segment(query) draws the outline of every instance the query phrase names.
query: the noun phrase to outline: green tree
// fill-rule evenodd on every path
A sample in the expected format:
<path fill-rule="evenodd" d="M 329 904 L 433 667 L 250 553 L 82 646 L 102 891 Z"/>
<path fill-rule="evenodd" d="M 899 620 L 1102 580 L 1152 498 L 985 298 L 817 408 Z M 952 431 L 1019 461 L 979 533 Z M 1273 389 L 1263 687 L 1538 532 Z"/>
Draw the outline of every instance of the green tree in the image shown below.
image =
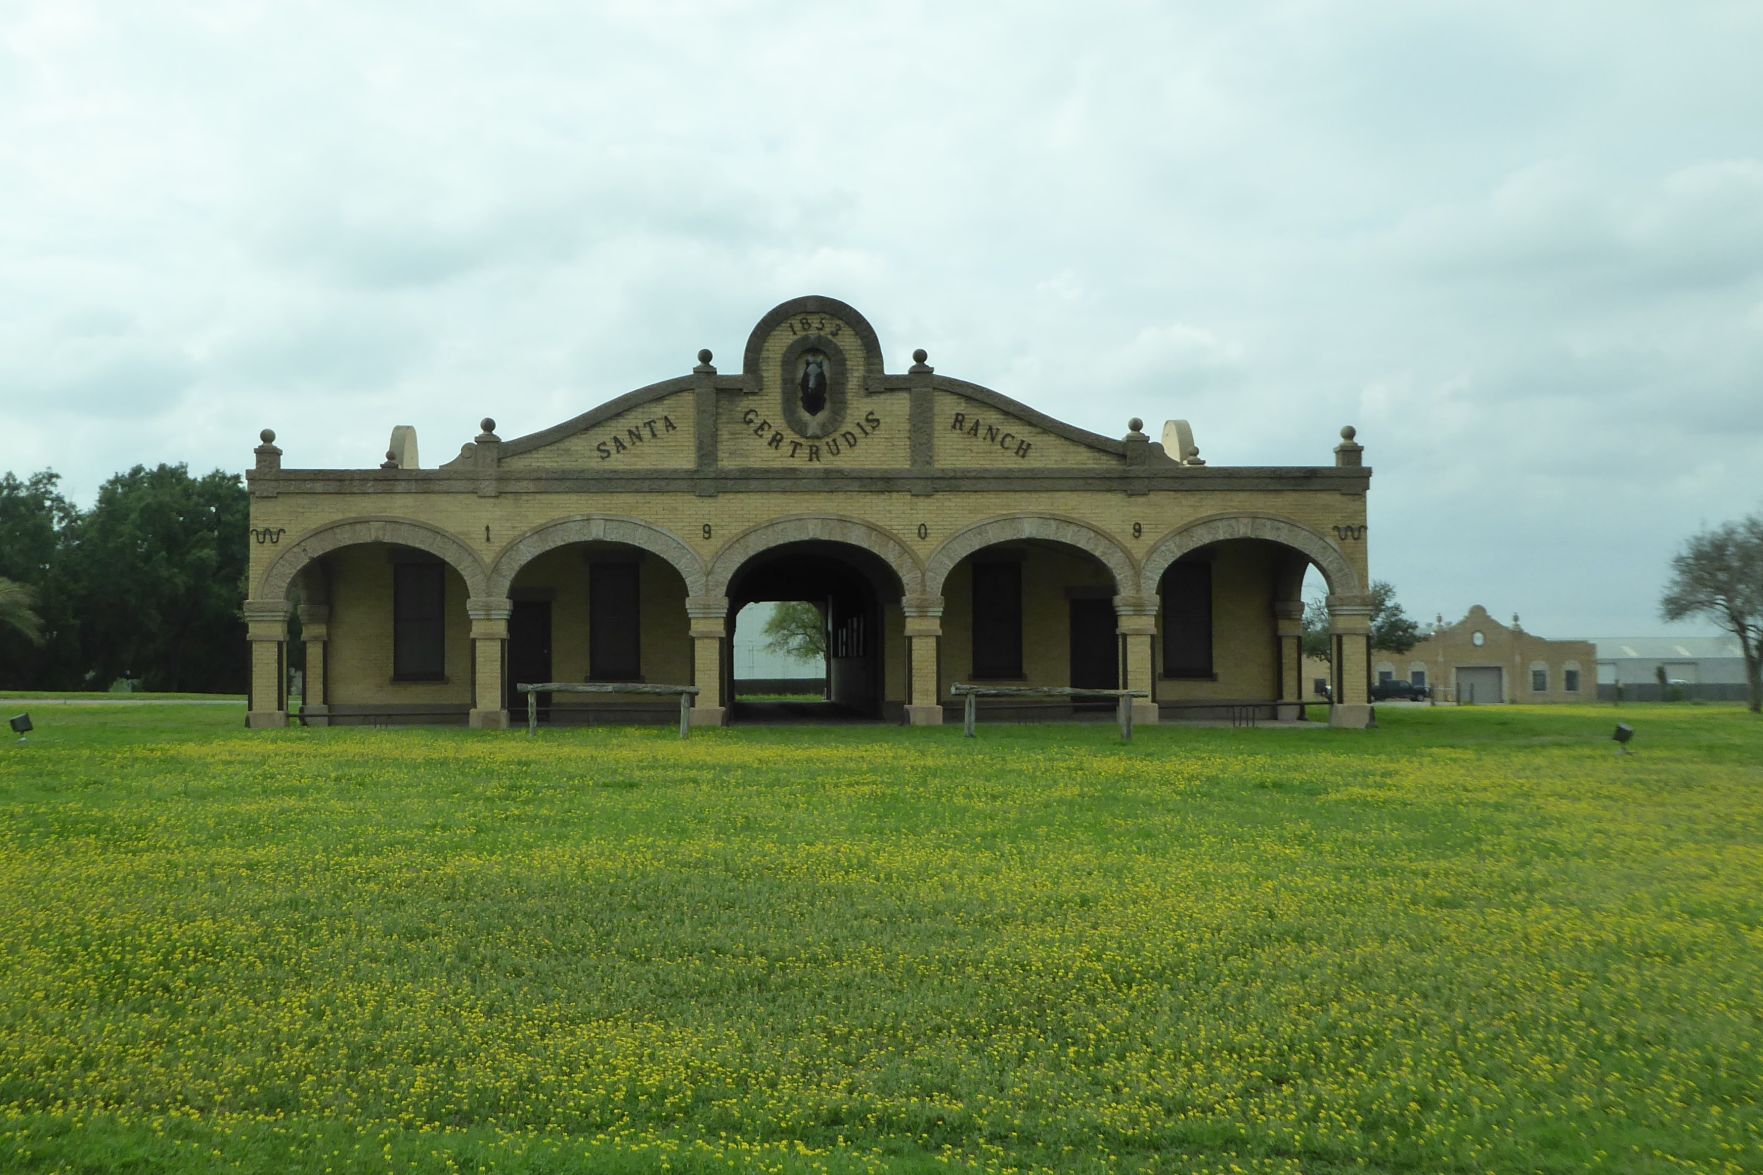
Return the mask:
<path fill-rule="evenodd" d="M 1373 581 L 1371 589 L 1370 643 L 1372 648 L 1395 653 L 1406 653 L 1421 639 L 1418 623 L 1406 615 L 1401 605 L 1396 599 L 1394 586 L 1387 581 Z M 1332 648 L 1329 636 L 1329 619 L 1325 595 L 1315 595 L 1306 603 L 1303 618 L 1302 648 L 1304 655 L 1328 662 L 1332 662 Z"/>
<path fill-rule="evenodd" d="M 217 471 L 196 479 L 182 465 L 138 466 L 105 482 L 91 511 L 73 525 L 69 562 L 79 612 L 83 653 L 93 681 L 101 687 L 121 676 L 137 677 L 147 689 L 242 692 L 246 683 L 245 630 L 240 608 L 247 561 L 248 496 L 238 475 Z"/>
<path fill-rule="evenodd" d="M 1671 561 L 1672 574 L 1661 601 L 1661 616 L 1669 622 L 1704 614 L 1738 638 L 1746 670 L 1750 712 L 1763 712 L 1763 566 L 1763 515 L 1753 515 L 1692 537 Z"/>
<path fill-rule="evenodd" d="M 30 591 L 30 612 L 40 620 L 34 640 L 17 627 L 0 624 L 0 688 L 69 688 L 84 683 L 78 640 L 78 626 L 66 586 L 65 558 L 70 530 L 79 518 L 79 511 L 58 491 L 59 476 L 45 469 L 22 480 L 10 472 L 0 474 L 0 576 Z"/>
<path fill-rule="evenodd" d="M 764 627 L 765 647 L 771 651 L 807 660 L 824 660 L 827 652 L 827 635 L 822 611 L 812 603 L 804 601 L 778 603 Z"/>
<path fill-rule="evenodd" d="M 40 645 L 43 641 L 43 622 L 34 609 L 34 590 L 27 585 L 17 583 L 9 579 L 0 578 L 0 627 L 9 628 L 20 634 L 32 643 Z"/>

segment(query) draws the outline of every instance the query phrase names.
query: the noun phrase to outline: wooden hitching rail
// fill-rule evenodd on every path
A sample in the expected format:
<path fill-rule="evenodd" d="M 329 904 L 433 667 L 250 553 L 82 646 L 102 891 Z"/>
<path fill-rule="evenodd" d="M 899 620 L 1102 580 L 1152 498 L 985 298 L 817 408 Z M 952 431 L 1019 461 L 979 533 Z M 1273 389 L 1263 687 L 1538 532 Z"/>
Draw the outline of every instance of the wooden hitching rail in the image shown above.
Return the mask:
<path fill-rule="evenodd" d="M 696 686 L 632 683 L 607 683 L 556 682 L 550 683 L 520 683 L 516 689 L 527 694 L 529 737 L 536 735 L 538 706 L 537 695 L 541 693 L 626 693 L 664 695 L 678 695 L 680 700 L 680 738 L 689 738 L 691 702 L 700 691 Z"/>
<path fill-rule="evenodd" d="M 975 686 L 956 682 L 949 688 L 952 695 L 965 697 L 964 722 L 964 737 L 975 737 L 976 715 L 976 697 L 1113 697 L 1117 699 L 1117 716 L 1123 741 L 1130 742 L 1132 738 L 1132 698 L 1149 698 L 1149 692 L 1144 690 L 1081 689 L 1066 687 L 1007 687 Z"/>

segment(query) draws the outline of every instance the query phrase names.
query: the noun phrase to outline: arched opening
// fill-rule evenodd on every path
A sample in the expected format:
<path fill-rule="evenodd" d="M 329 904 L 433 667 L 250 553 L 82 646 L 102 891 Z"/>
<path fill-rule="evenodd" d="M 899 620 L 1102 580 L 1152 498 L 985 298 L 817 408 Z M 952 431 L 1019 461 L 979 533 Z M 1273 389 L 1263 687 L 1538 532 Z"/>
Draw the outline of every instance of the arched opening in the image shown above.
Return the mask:
<path fill-rule="evenodd" d="M 1093 552 L 1065 542 L 1041 538 L 1017 538 L 981 546 L 955 561 L 942 581 L 941 678 L 946 683 L 1111 689 L 1123 688 L 1122 657 L 1114 597 L 1122 593 L 1115 571 Z M 1031 719 L 1114 715 L 1116 705 L 1111 699 L 997 698 L 978 702 L 995 717 Z M 959 705 L 945 701 L 946 714 L 953 718 Z"/>
<path fill-rule="evenodd" d="M 739 700 L 790 703 L 816 702 L 830 699 L 830 642 L 828 638 L 829 601 L 755 601 L 742 606 L 735 616 L 731 649 L 734 699 Z"/>
<path fill-rule="evenodd" d="M 432 552 L 396 542 L 359 542 L 335 547 L 305 563 L 291 580 L 289 594 L 298 600 L 301 625 L 289 635 L 302 643 L 303 721 L 332 725 L 465 724 L 471 706 L 473 663 L 470 624 L 466 603 L 471 590 L 461 570 Z"/>
<path fill-rule="evenodd" d="M 1276 703 L 1297 701 L 1311 693 L 1314 678 L 1327 675 L 1304 662 L 1302 636 L 1303 590 L 1312 562 L 1305 552 L 1268 538 L 1222 538 L 1188 549 L 1164 567 L 1156 583 L 1157 623 L 1154 652 L 1156 698 L 1169 718 L 1210 718 L 1224 715 L 1206 708 L 1208 703 L 1223 705 L 1266 704 L 1271 718 Z"/>
<path fill-rule="evenodd" d="M 822 698 L 756 701 L 754 695 L 765 692 L 762 684 L 740 679 L 733 657 L 725 668 L 724 696 L 731 699 L 730 721 L 800 721 L 898 718 L 905 690 L 900 579 L 891 566 L 871 551 L 843 542 L 809 539 L 769 547 L 744 560 L 728 580 L 730 646 L 739 647 L 752 635 L 738 627 L 744 616 L 751 624 L 763 614 L 750 604 L 808 604 L 820 612 L 826 640 L 824 675 L 818 682 Z"/>
<path fill-rule="evenodd" d="M 504 705 L 513 715 L 526 712 L 528 697 L 517 689 L 522 684 L 581 682 L 608 684 L 689 684 L 694 668 L 686 607 L 687 583 L 671 562 L 652 551 L 629 543 L 596 539 L 549 546 L 522 564 L 510 582 Z M 570 693 L 539 693 L 539 721 L 559 725 L 662 723 L 678 721 L 678 704 L 672 697 L 631 693 Z"/>

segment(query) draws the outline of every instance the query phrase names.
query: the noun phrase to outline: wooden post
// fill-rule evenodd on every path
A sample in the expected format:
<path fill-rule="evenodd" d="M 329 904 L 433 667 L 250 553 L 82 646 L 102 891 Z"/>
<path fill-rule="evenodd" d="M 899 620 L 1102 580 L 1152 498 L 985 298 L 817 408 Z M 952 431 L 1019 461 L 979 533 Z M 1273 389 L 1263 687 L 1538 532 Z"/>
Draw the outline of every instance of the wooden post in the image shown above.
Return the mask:
<path fill-rule="evenodd" d="M 970 692 L 966 694 L 964 713 L 964 737 L 975 738 L 976 712 L 976 693 Z"/>
<path fill-rule="evenodd" d="M 1131 743 L 1133 730 L 1133 700 L 1130 693 L 1122 693 L 1118 699 L 1117 706 L 1123 742 Z"/>
<path fill-rule="evenodd" d="M 692 695 L 682 692 L 680 698 L 679 733 L 682 740 L 687 739 L 689 736 Z"/>
<path fill-rule="evenodd" d="M 537 693 L 528 686 L 522 686 L 527 693 L 527 709 L 528 715 L 529 737 L 536 737 L 537 717 Z"/>

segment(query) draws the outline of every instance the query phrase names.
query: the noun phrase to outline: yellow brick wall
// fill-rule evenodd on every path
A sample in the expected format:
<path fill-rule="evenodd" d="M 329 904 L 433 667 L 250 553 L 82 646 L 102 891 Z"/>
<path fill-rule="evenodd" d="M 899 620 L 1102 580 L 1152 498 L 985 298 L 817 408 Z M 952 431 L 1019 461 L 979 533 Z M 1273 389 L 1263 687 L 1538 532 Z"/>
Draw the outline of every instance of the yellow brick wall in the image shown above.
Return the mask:
<path fill-rule="evenodd" d="M 586 681 L 589 671 L 590 587 L 591 561 L 598 558 L 621 559 L 639 555 L 641 674 L 648 683 L 685 684 L 692 680 L 691 645 L 685 606 L 685 583 L 673 568 L 658 557 L 621 544 L 593 543 L 560 547 L 535 558 L 513 583 L 515 593 L 550 593 L 551 601 L 553 681 Z M 557 697 L 554 705 L 589 705 L 585 696 Z"/>
<path fill-rule="evenodd" d="M 694 393 L 687 390 L 635 408 L 576 434 L 532 451 L 502 458 L 501 468 L 513 472 L 554 469 L 596 471 L 635 469 L 693 468 L 696 460 Z"/>
<path fill-rule="evenodd" d="M 1278 696 L 1278 652 L 1272 613 L 1275 578 L 1283 551 L 1272 544 L 1250 540 L 1220 542 L 1210 549 L 1213 620 L 1213 667 L 1217 680 L 1163 678 L 1162 638 L 1163 618 L 1158 616 L 1156 700 L 1163 701 L 1270 698 Z"/>
<path fill-rule="evenodd" d="M 939 391 L 934 397 L 933 432 L 934 463 L 941 467 L 1030 469 L 1043 468 L 1124 469 L 1124 458 L 1104 453 L 1055 435 L 1011 414 L 959 394 Z"/>
<path fill-rule="evenodd" d="M 252 583 L 261 579 L 273 559 L 305 535 L 340 520 L 361 517 L 394 517 L 434 526 L 454 534 L 487 565 L 522 536 L 555 519 L 587 515 L 638 519 L 676 535 L 706 562 L 743 533 L 775 518 L 809 516 L 854 517 L 885 529 L 926 563 L 938 547 L 959 531 L 992 517 L 1026 514 L 1070 518 L 1110 535 L 1135 561 L 1142 560 L 1158 541 L 1187 523 L 1203 518 L 1244 513 L 1270 514 L 1288 518 L 1328 538 L 1335 524 L 1364 525 L 1364 496 L 1306 492 L 1155 492 L 1140 496 L 1104 491 L 1031 494 L 1020 492 L 944 493 L 929 495 L 829 490 L 825 495 L 794 493 L 729 493 L 699 498 L 690 493 L 622 494 L 567 493 L 478 496 L 470 492 L 421 494 L 283 493 L 276 497 L 252 499 L 252 526 L 283 527 L 287 532 L 276 545 L 250 544 Z M 1340 548 L 1364 581 L 1367 541 L 1347 541 Z"/>
<path fill-rule="evenodd" d="M 909 397 L 904 393 L 863 394 L 859 386 L 848 394 L 847 409 L 841 426 L 832 436 L 811 440 L 797 436 L 783 418 L 774 379 L 772 388 L 757 395 L 723 396 L 719 402 L 718 464 L 735 468 L 768 467 L 839 470 L 904 468 L 910 461 L 910 424 Z"/>
<path fill-rule="evenodd" d="M 1024 686 L 1065 686 L 1070 684 L 1070 587 L 1113 593 L 1107 570 L 1091 557 L 1069 548 L 1028 542 L 987 549 L 987 556 L 1021 557 Z M 939 660 L 945 689 L 955 681 L 973 682 L 972 657 L 973 607 L 972 556 L 958 563 L 946 583 L 944 596 L 943 637 Z"/>
<path fill-rule="evenodd" d="M 764 393 L 770 402 L 775 402 L 780 392 L 781 366 L 784 353 L 795 339 L 805 334 L 816 334 L 832 340 L 843 353 L 847 367 L 850 392 L 861 393 L 866 373 L 866 355 L 861 338 L 851 325 L 836 315 L 816 312 L 811 314 L 799 315 L 776 325 L 761 345 L 759 368 Z"/>
<path fill-rule="evenodd" d="M 394 682 L 392 628 L 393 604 L 393 570 L 396 548 L 385 545 L 362 545 L 331 553 L 326 562 L 332 597 L 328 647 L 329 701 L 334 706 L 389 702 L 395 704 L 470 703 L 471 673 L 470 627 L 465 605 L 466 589 L 463 579 L 449 567 L 445 573 L 445 607 L 444 656 L 445 682 Z"/>

